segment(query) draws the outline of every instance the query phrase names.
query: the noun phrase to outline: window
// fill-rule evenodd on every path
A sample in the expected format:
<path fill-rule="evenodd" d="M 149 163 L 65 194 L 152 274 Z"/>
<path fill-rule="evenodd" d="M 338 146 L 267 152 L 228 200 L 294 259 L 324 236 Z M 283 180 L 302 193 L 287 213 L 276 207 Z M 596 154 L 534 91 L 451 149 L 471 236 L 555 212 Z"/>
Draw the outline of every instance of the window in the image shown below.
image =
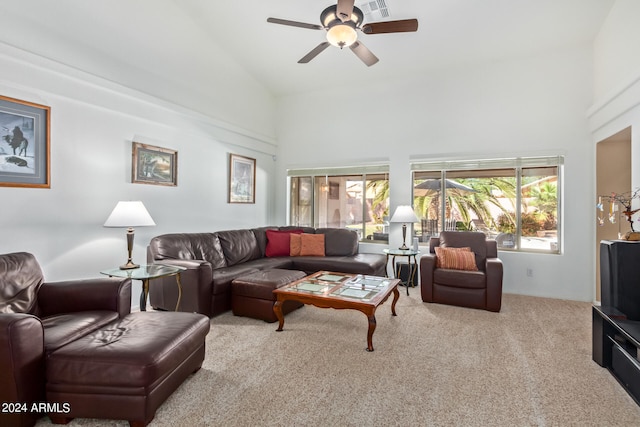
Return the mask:
<path fill-rule="evenodd" d="M 289 170 L 289 224 L 299 226 L 342 228 L 355 229 L 360 239 L 388 242 L 388 217 L 389 213 L 388 180 L 388 166 L 380 166 L 302 170 Z"/>
<path fill-rule="evenodd" d="M 499 249 L 559 253 L 561 169 L 563 162 L 563 157 L 538 157 L 527 158 L 429 163 L 425 162 L 412 164 L 414 210 L 421 221 L 416 233 L 424 243 L 444 230 L 476 230 L 485 233 L 489 239 L 496 239 Z"/>

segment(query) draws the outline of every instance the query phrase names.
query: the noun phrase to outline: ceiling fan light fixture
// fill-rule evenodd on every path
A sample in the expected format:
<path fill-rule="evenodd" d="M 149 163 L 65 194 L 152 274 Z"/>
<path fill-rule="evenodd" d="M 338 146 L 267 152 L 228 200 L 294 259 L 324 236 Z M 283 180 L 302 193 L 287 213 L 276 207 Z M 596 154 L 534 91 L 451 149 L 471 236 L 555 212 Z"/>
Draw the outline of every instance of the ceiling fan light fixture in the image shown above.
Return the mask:
<path fill-rule="evenodd" d="M 392 21 L 374 22 L 362 26 L 364 16 L 361 9 L 355 6 L 353 1 L 345 0 L 338 0 L 338 3 L 325 8 L 320 15 L 321 25 L 317 25 L 277 18 L 268 18 L 266 22 L 315 30 L 327 30 L 326 41 L 322 42 L 298 61 L 298 63 L 306 64 L 331 45 L 341 48 L 348 46 L 360 60 L 368 66 L 374 65 L 380 60 L 363 44 L 357 40 L 357 29 L 365 34 L 377 34 L 411 32 L 418 31 L 418 19 L 408 19 Z M 378 0 L 378 6 L 382 6 L 383 0 Z M 369 9 L 374 2 L 369 2 Z"/>
<path fill-rule="evenodd" d="M 346 23 L 340 23 L 332 26 L 327 32 L 327 38 L 328 42 L 334 46 L 341 48 L 351 46 L 357 39 L 357 33 L 354 27 Z"/>

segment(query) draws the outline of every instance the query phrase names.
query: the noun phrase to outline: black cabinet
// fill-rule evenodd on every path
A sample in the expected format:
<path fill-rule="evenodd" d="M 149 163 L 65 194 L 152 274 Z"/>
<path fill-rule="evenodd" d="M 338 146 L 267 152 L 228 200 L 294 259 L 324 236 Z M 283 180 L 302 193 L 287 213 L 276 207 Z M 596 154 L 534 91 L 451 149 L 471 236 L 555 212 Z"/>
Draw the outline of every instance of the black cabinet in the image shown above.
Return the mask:
<path fill-rule="evenodd" d="M 640 242 L 614 241 L 602 241 L 600 247 L 601 299 L 601 306 L 594 306 L 592 310 L 593 344 L 593 360 L 601 366 L 606 367 L 634 399 L 640 405 L 640 359 L 638 358 L 640 346 Z"/>
<path fill-rule="evenodd" d="M 638 357 L 640 346 L 640 321 L 627 320 L 622 313 L 610 307 L 593 306 L 592 310 L 593 330 L 593 360 L 601 366 L 608 369 L 639 405 L 640 403 L 640 361 Z"/>

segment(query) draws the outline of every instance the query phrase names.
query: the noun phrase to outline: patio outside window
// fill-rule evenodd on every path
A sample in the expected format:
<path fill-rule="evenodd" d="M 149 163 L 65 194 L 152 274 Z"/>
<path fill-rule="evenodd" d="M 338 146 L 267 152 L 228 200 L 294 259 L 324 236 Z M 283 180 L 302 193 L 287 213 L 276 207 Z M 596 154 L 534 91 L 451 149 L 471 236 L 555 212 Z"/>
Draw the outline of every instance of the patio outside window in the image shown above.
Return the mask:
<path fill-rule="evenodd" d="M 552 253 L 560 253 L 560 206 L 562 157 L 527 158 L 456 162 L 412 163 L 414 210 L 422 222 L 416 225 L 416 234 L 422 242 L 427 242 L 431 236 L 437 236 L 442 230 L 474 230 L 484 232 L 489 239 L 496 239 L 500 250 L 538 251 Z"/>

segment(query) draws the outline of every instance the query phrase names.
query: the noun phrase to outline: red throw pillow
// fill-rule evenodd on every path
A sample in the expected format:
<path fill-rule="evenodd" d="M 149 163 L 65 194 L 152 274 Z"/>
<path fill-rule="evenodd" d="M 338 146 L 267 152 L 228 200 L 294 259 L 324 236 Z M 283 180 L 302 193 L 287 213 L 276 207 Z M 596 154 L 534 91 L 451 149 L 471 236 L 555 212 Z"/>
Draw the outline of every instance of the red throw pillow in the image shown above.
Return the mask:
<path fill-rule="evenodd" d="M 475 254 L 471 251 L 469 247 L 459 248 L 436 247 L 435 250 L 437 258 L 437 267 L 439 268 L 460 270 L 473 271 L 478 271 L 478 270 L 475 260 Z"/>
<path fill-rule="evenodd" d="M 289 256 L 290 252 L 290 235 L 293 233 L 298 234 L 302 233 L 302 230 L 289 230 L 285 231 L 273 230 L 266 230 L 267 244 L 265 250 L 265 256 L 270 257 Z"/>
<path fill-rule="evenodd" d="M 300 256 L 325 256 L 325 238 L 324 234 L 310 234 L 303 233 L 301 236 L 301 245 Z"/>

